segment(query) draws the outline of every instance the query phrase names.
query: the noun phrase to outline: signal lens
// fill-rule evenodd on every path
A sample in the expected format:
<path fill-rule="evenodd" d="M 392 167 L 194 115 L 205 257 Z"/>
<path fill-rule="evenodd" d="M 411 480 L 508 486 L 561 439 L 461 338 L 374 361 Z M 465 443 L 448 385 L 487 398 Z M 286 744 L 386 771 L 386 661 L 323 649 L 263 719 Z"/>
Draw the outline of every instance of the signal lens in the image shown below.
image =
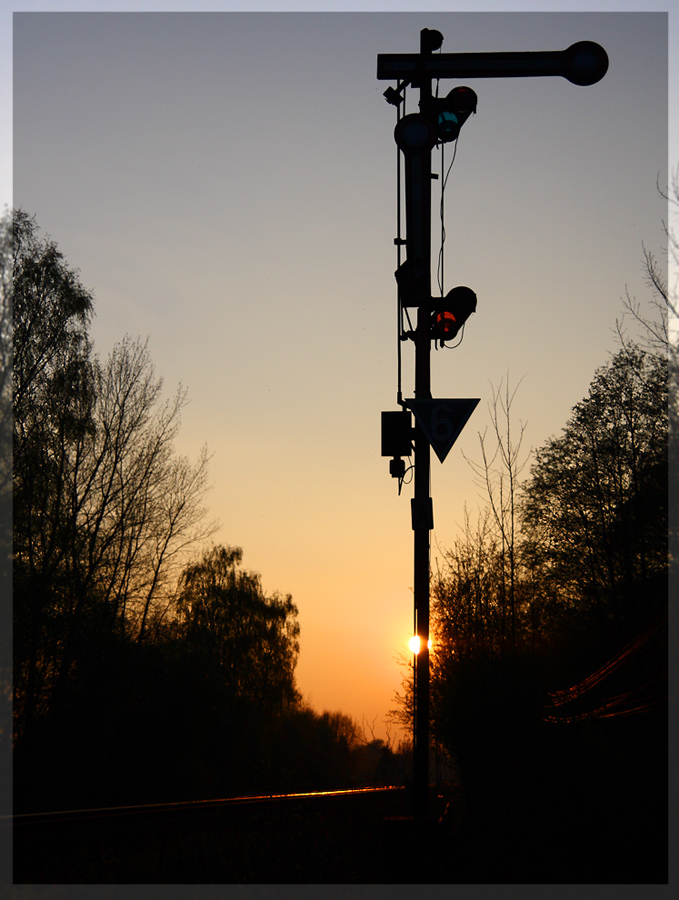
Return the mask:
<path fill-rule="evenodd" d="M 439 113 L 438 120 L 438 132 L 441 137 L 447 136 L 459 132 L 459 120 L 457 115 L 451 111 L 443 110 Z"/>
<path fill-rule="evenodd" d="M 452 312 L 446 310 L 438 313 L 436 320 L 436 327 L 437 331 L 442 337 L 452 335 L 456 332 L 457 324 L 455 317 Z"/>

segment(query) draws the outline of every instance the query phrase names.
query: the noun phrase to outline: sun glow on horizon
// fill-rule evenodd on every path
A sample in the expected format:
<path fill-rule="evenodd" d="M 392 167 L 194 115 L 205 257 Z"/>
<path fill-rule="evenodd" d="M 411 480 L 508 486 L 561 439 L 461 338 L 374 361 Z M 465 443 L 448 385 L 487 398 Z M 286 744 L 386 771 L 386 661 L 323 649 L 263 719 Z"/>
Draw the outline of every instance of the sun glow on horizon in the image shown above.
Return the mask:
<path fill-rule="evenodd" d="M 418 635 L 414 635 L 414 636 L 410 638 L 408 644 L 409 648 L 413 654 L 418 655 L 421 645 L 421 639 Z M 428 649 L 431 650 L 432 646 L 432 642 L 430 638 L 428 641 Z"/>

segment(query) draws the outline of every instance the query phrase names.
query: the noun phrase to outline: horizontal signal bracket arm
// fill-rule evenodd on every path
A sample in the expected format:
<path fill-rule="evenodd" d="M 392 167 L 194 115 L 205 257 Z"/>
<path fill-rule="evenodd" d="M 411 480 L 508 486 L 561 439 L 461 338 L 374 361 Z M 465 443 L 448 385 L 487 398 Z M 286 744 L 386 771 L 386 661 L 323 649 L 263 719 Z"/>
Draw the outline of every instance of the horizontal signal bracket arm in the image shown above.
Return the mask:
<path fill-rule="evenodd" d="M 576 84 L 583 85 L 594 84 L 604 76 L 608 67 L 608 57 L 604 49 L 596 43 L 584 41 L 572 45 L 565 50 L 559 51 L 500 52 L 478 53 L 445 53 L 426 56 L 419 54 L 379 54 L 377 58 L 377 80 L 411 80 L 423 75 L 433 79 L 444 78 L 478 78 L 560 76 Z"/>

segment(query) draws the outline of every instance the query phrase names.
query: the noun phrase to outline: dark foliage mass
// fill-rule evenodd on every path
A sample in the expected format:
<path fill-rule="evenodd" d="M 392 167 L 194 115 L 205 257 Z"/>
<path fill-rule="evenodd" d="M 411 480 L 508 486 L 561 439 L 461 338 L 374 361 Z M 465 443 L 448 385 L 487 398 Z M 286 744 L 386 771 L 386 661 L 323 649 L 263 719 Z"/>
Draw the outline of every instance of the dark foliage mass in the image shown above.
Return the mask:
<path fill-rule="evenodd" d="M 290 595 L 264 593 L 259 576 L 243 568 L 240 547 L 205 545 L 216 527 L 206 518 L 207 450 L 194 463 L 176 453 L 174 445 L 187 392 L 180 388 L 167 400 L 145 343 L 126 336 L 103 362 L 95 355 L 87 334 L 95 303 L 52 240 L 39 238 L 36 222 L 20 209 L 2 223 L 3 349 L 14 305 L 13 435 L 8 432 L 9 362 L 3 355 L 0 376 L 2 440 L 13 447 L 14 528 L 14 811 L 144 803 L 239 794 L 350 786 L 382 777 L 387 748 L 367 743 L 355 723 L 342 713 L 316 713 L 304 705 L 294 682 L 299 645 L 298 611 Z M 0 470 L 2 498 L 10 490 L 9 467 Z"/>
<path fill-rule="evenodd" d="M 9 771 L 12 723 L 12 671 L 11 656 L 12 650 L 11 615 L 12 571 L 12 304 L 11 296 L 12 260 L 12 224 L 9 214 L 5 214 L 0 221 L 0 771 Z M 11 809 L 11 793 L 0 780 L 0 810 L 5 814 Z M 0 844 L 0 873 L 3 868 L 1 846 Z"/>
<path fill-rule="evenodd" d="M 495 880 L 554 880 L 557 872 L 574 881 L 663 880 L 667 866 L 668 413 L 677 397 L 668 397 L 668 344 L 641 347 L 623 339 L 621 349 L 595 374 L 586 397 L 576 405 L 562 433 L 536 450 L 528 477 L 521 481 L 520 441 L 509 415 L 513 396 L 497 390 L 492 406 L 495 447 L 481 435 L 482 462 L 475 467 L 488 496 L 487 507 L 445 555 L 432 582 L 433 651 L 431 657 L 432 729 L 437 741 L 457 760 L 465 787 L 470 829 L 480 847 L 492 848 L 477 858 L 471 881 L 495 875 Z M 402 719 L 411 716 L 412 688 L 408 681 L 398 709 Z"/>
<path fill-rule="evenodd" d="M 666 598 L 668 504 L 667 499 L 667 451 L 668 429 L 667 359 L 626 346 L 595 376 L 587 397 L 578 405 L 562 435 L 539 450 L 523 495 L 526 565 L 540 574 L 540 605 L 551 617 L 558 616 L 562 627 L 584 628 L 596 643 L 619 643 L 639 629 L 645 620 L 664 609 Z"/>

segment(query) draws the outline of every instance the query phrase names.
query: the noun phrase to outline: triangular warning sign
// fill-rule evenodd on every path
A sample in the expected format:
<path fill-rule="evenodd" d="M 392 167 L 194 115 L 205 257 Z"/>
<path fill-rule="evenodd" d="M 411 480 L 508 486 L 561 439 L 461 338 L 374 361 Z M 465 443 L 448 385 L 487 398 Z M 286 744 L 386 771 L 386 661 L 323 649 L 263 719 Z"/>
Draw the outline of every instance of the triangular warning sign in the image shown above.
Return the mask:
<path fill-rule="evenodd" d="M 414 414 L 418 423 L 442 463 L 479 402 L 479 399 L 409 399 L 405 404 Z"/>

